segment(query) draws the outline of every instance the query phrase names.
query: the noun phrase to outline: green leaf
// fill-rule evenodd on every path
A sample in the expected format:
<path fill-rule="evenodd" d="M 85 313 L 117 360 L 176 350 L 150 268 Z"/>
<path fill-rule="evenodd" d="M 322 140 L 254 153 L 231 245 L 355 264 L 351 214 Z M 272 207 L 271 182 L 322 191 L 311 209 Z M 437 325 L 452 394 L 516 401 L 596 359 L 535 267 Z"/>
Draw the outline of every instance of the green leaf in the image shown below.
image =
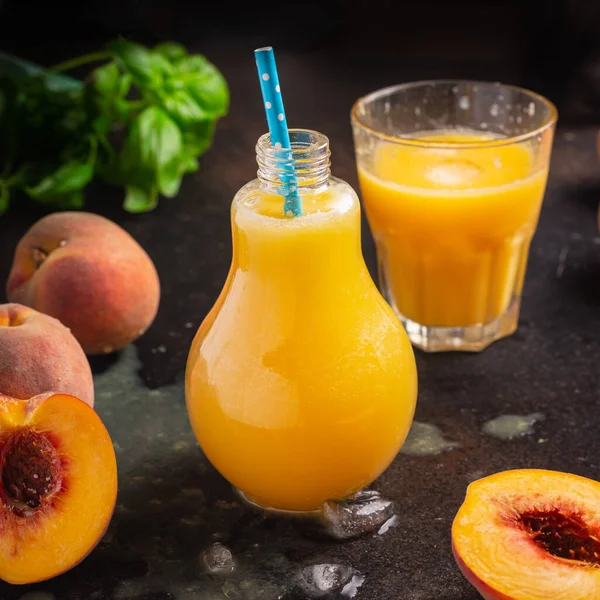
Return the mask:
<path fill-rule="evenodd" d="M 175 197 L 178 193 L 181 185 L 184 168 L 184 164 L 179 157 L 177 157 L 159 171 L 158 183 L 161 194 L 167 197 Z"/>
<path fill-rule="evenodd" d="M 183 164 L 183 174 L 188 174 L 199 171 L 199 161 L 193 156 L 187 156 L 185 160 L 182 164 Z"/>
<path fill-rule="evenodd" d="M 100 67 L 93 72 L 93 88 L 87 86 L 86 91 L 87 108 L 92 112 L 99 113 L 92 122 L 94 131 L 107 135 L 112 128 L 114 122 L 125 122 L 130 114 L 135 108 L 135 104 L 126 100 L 132 83 L 132 77 L 129 73 L 120 71 L 116 63 L 113 62 Z"/>
<path fill-rule="evenodd" d="M 131 114 L 135 112 L 138 108 L 135 104 L 123 99 L 120 99 L 115 102 L 114 109 L 118 116 L 121 121 L 125 122 Z"/>
<path fill-rule="evenodd" d="M 154 106 L 143 110 L 131 125 L 120 158 L 119 171 L 121 181 L 128 187 L 124 207 L 131 212 L 144 212 L 152 209 L 157 205 L 159 191 L 166 196 L 176 195 L 179 189 L 181 176 L 181 154 L 183 146 L 181 131 L 175 122 L 160 107 Z"/>
<path fill-rule="evenodd" d="M 186 56 L 187 54 L 186 48 L 182 45 L 178 43 L 174 42 L 164 42 L 154 47 L 154 51 L 162 55 L 169 60 L 172 61 L 180 59 Z"/>
<path fill-rule="evenodd" d="M 93 120 L 92 125 L 94 132 L 102 136 L 106 136 L 110 133 L 112 125 L 112 121 L 106 114 L 101 114 Z"/>
<path fill-rule="evenodd" d="M 125 141 L 121 157 L 121 165 L 125 172 L 134 171 L 143 177 L 142 183 L 149 184 L 156 181 L 159 170 L 180 154 L 182 146 L 182 136 L 179 127 L 160 107 L 153 106 L 147 108 L 139 114 L 130 127 L 128 135 Z"/>
<path fill-rule="evenodd" d="M 134 186 L 126 186 L 126 194 L 124 202 L 124 209 L 132 213 L 137 213 L 148 212 L 156 207 L 158 199 L 158 195 L 155 187 L 147 191 L 147 190 Z"/>
<path fill-rule="evenodd" d="M 197 158 L 197 154 L 194 149 L 185 148 L 185 146 L 179 162 L 179 171 L 181 176 L 198 171 L 199 169 L 199 162 Z"/>
<path fill-rule="evenodd" d="M 92 179 L 94 172 L 94 168 L 92 164 L 71 161 L 64 164 L 51 174 L 45 177 L 34 186 L 25 188 L 27 193 L 33 199 L 44 202 L 50 202 L 62 197 L 68 197 L 77 192 L 80 192 Z"/>
<path fill-rule="evenodd" d="M 162 75 L 163 77 L 168 75 L 173 72 L 173 67 L 170 61 L 163 55 L 159 53 L 153 52 L 151 54 L 154 68 L 156 73 Z"/>
<path fill-rule="evenodd" d="M 173 70 L 169 61 L 162 55 L 152 51 L 141 45 L 125 40 L 118 40 L 109 45 L 109 49 L 111 50 L 122 65 L 138 84 L 145 85 L 156 84 L 160 82 L 163 76 L 169 74 Z"/>
<path fill-rule="evenodd" d="M 104 95 L 111 96 L 120 95 L 121 85 L 121 73 L 116 63 L 111 62 L 94 70 L 93 76 L 94 80 L 94 85 L 97 91 Z"/>
<path fill-rule="evenodd" d="M 163 106 L 170 116 L 179 123 L 181 127 L 185 128 L 206 120 L 210 119 L 210 115 L 205 112 L 196 102 L 188 92 L 180 90 L 165 97 L 162 102 Z"/>
<path fill-rule="evenodd" d="M 173 77 L 184 83 L 185 89 L 196 102 L 207 114 L 214 118 L 222 116 L 227 113 L 229 102 L 229 90 L 226 82 L 219 70 L 202 55 L 189 55 L 175 62 L 175 73 Z"/>
<path fill-rule="evenodd" d="M 185 148 L 188 154 L 195 156 L 198 156 L 204 153 L 211 144 L 213 138 L 216 125 L 215 121 L 202 121 L 188 127 L 184 134 L 183 140 Z"/>
<path fill-rule="evenodd" d="M 119 88 L 119 98 L 126 98 L 129 92 L 131 87 L 132 81 L 131 75 L 127 73 L 123 73 L 121 76 Z"/>

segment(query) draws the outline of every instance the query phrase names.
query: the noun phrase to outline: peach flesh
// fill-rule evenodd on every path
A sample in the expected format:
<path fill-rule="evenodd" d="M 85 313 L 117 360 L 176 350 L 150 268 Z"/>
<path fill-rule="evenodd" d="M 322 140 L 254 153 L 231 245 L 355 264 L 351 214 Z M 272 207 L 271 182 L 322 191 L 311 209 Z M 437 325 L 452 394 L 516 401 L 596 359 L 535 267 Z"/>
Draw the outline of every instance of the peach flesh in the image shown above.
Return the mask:
<path fill-rule="evenodd" d="M 475 575 L 466 565 L 457 552 L 456 547 L 453 540 L 452 545 L 452 550 L 455 561 L 465 579 L 477 590 L 484 600 L 513 600 L 513 599 L 493 589 Z"/>
<path fill-rule="evenodd" d="M 475 482 L 469 486 L 465 500 L 458 512 L 452 527 L 452 550 L 461 572 L 486 600 L 600 600 L 600 483 L 581 477 L 559 472 L 539 470 L 515 470 L 496 474 Z"/>

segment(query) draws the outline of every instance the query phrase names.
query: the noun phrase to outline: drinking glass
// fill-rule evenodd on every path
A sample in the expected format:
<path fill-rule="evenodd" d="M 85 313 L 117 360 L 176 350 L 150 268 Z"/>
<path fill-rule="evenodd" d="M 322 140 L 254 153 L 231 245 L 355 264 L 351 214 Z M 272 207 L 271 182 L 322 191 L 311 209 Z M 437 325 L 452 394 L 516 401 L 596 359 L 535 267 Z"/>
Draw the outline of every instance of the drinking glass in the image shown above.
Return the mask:
<path fill-rule="evenodd" d="M 497 83 L 470 81 L 424 81 L 393 86 L 370 93 L 356 102 L 351 113 L 355 149 L 362 199 L 377 251 L 380 290 L 404 324 L 413 345 L 427 351 L 465 350 L 479 351 L 516 330 L 530 244 L 535 231 L 545 190 L 557 113 L 551 101 L 531 91 Z"/>

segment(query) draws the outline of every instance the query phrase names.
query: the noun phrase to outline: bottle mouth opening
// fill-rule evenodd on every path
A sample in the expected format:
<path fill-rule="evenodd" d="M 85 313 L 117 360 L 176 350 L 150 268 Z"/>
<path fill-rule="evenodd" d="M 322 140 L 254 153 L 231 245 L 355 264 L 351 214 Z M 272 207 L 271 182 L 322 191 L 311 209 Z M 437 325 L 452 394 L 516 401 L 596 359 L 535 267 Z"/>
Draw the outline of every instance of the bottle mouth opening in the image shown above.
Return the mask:
<path fill-rule="evenodd" d="M 259 139 L 256 146 L 256 150 L 257 154 L 261 154 L 274 159 L 285 159 L 299 160 L 312 158 L 324 154 L 329 154 L 329 139 L 324 135 L 316 131 L 304 129 L 289 129 L 289 133 L 291 148 L 276 147 L 272 143 L 270 133 L 263 134 Z M 286 150 L 285 155 L 282 155 L 282 150 Z"/>
<path fill-rule="evenodd" d="M 272 147 L 270 133 L 265 134 L 259 138 L 256 147 L 259 179 L 269 185 L 281 190 L 284 181 L 289 181 L 290 177 L 295 178 L 297 187 L 316 189 L 326 183 L 330 174 L 330 158 L 329 141 L 326 136 L 316 131 L 301 129 L 289 129 L 291 148 Z"/>

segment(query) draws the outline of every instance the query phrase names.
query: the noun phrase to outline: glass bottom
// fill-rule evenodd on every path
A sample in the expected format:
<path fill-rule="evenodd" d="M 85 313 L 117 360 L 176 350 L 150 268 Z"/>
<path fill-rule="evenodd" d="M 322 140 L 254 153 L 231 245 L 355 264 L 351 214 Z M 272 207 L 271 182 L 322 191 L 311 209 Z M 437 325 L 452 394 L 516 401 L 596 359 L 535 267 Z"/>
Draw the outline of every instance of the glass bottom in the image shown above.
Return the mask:
<path fill-rule="evenodd" d="M 488 324 L 479 324 L 461 327 L 447 327 L 425 326 L 411 320 L 403 315 L 394 307 L 396 313 L 402 322 L 413 345 L 426 352 L 460 351 L 473 352 L 480 352 L 496 341 L 513 334 L 517 330 L 520 307 L 520 297 L 513 297 L 512 301 L 504 314 Z"/>
<path fill-rule="evenodd" d="M 264 505 L 238 488 L 233 487 L 234 492 L 240 497 L 243 502 L 258 510 L 280 516 L 295 517 L 301 517 L 306 516 L 313 517 L 321 513 L 320 509 L 302 511 L 300 510 L 294 510 L 280 509 L 267 506 Z"/>

